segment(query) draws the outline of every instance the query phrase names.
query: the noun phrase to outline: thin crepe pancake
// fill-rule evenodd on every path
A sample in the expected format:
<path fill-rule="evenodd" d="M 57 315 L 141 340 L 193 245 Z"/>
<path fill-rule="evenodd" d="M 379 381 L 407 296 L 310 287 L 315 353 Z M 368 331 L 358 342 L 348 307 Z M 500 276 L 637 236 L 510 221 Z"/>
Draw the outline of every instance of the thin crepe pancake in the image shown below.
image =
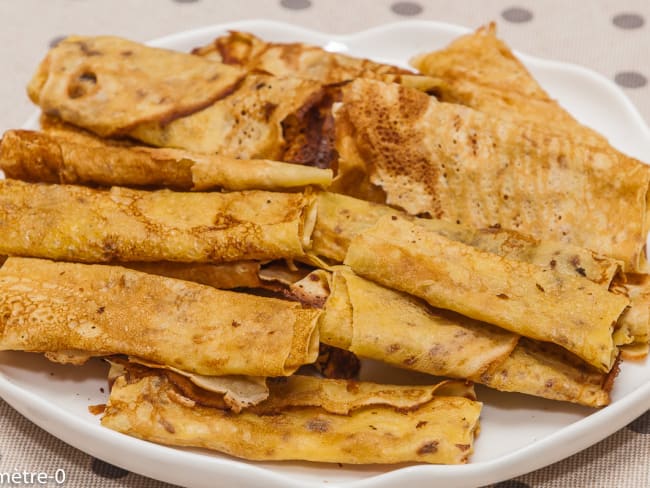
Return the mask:
<path fill-rule="evenodd" d="M 282 122 L 288 117 L 321 96 L 322 88 L 320 83 L 314 81 L 295 78 L 278 78 L 261 74 L 249 74 L 231 95 L 219 100 L 203 110 L 167 123 L 154 122 L 141 124 L 130 131 L 129 135 L 150 145 L 177 148 L 203 153 L 217 153 L 224 156 L 247 159 L 262 159 L 283 160 L 282 156 L 285 144 L 282 127 Z"/>
<path fill-rule="evenodd" d="M 245 75 L 244 71 L 235 67 L 209 61 L 188 54 L 150 47 L 142 44 L 111 36 L 85 37 L 72 36 L 62 41 L 48 52 L 28 86 L 28 95 L 45 113 L 58 116 L 66 121 L 90 130 L 102 136 L 124 134 L 137 124 L 154 121 L 164 123 L 205 108 L 233 91 Z"/>
<path fill-rule="evenodd" d="M 54 262 L 27 258 L 8 258 L 0 271 L 1 349 L 37 352 L 80 351 L 90 356 L 129 355 L 151 362 L 207 376 L 224 375 L 277 376 L 290 374 L 302 365 L 314 362 L 318 353 L 317 310 L 304 308 L 298 303 L 220 290 L 184 281 L 152 275 L 114 266 Z"/>
<path fill-rule="evenodd" d="M 139 146 L 120 146 L 89 135 L 90 143 L 79 141 L 83 133 L 75 132 L 73 137 L 22 130 L 10 130 L 5 133 L 0 143 L 0 167 L 7 177 L 27 181 L 74 184 L 91 184 L 107 186 L 163 187 L 181 190 L 282 190 L 301 188 L 311 185 L 326 187 L 332 182 L 332 170 L 266 160 L 245 160 L 212 154 L 200 154 L 182 150 Z"/>
<path fill-rule="evenodd" d="M 380 218 L 390 216 L 410 219 L 412 223 L 422 226 L 445 237 L 507 258 L 547 267 L 563 274 L 585 277 L 608 288 L 622 266 L 620 262 L 577 246 L 551 241 L 542 241 L 515 231 L 498 227 L 478 229 L 437 219 L 412 218 L 403 212 L 384 205 L 366 201 L 343 195 L 329 192 L 319 192 L 316 197 L 318 210 L 309 252 L 319 257 L 323 257 L 339 263 L 343 261 L 351 240 L 356 236 L 375 225 Z"/>
<path fill-rule="evenodd" d="M 381 218 L 378 223 L 352 240 L 344 262 L 360 275 L 384 285 L 422 298 L 435 307 L 449 309 L 471 318 L 493 324 L 521 335 L 538 340 L 552 342 L 565 348 L 600 370 L 605 372 L 611 370 L 618 353 L 612 338 L 613 326 L 630 301 L 626 297 L 612 293 L 583 277 L 568 276 L 550 269 L 497 256 L 449 239 L 406 220 L 394 216 Z"/>
<path fill-rule="evenodd" d="M 165 261 L 213 263 L 297 257 L 303 255 L 303 235 L 308 241 L 310 233 L 310 214 L 314 212 L 311 195 L 299 193 L 282 193 L 258 191 L 223 193 L 183 193 L 166 190 L 152 191 L 134 190 L 118 187 L 106 191 L 71 185 L 30 184 L 14 180 L 1 180 L 0 187 L 0 254 L 17 255 L 86 262 L 135 261 Z"/>
<path fill-rule="evenodd" d="M 467 378 L 499 390 L 523 393 L 560 401 L 567 401 L 593 407 L 605 406 L 610 402 L 609 392 L 617 370 L 605 374 L 588 365 L 560 347 L 524 339 L 515 334 L 452 312 L 433 308 L 417 298 L 379 285 L 356 275 L 347 267 L 333 267 L 331 274 L 318 270 L 292 288 L 300 293 L 328 296 L 319 320 L 320 341 L 353 351 L 359 357 L 374 359 L 400 368 L 436 375 L 462 379 Z"/>
<path fill-rule="evenodd" d="M 568 134 L 590 145 L 608 145 L 605 138 L 593 130 L 581 124 L 548 95 L 507 45 L 496 36 L 496 25 L 492 23 L 470 34 L 457 38 L 444 49 L 419 55 L 411 60 L 411 64 L 422 73 L 439 78 L 445 82 L 440 85 L 438 97 L 441 101 L 466 105 L 480 111 L 505 119 L 517 121 L 522 120 L 537 123 L 557 132 Z"/>
<path fill-rule="evenodd" d="M 358 78 L 378 79 L 387 82 L 394 82 L 430 93 L 438 94 L 441 83 L 438 79 L 420 75 L 401 68 L 339 53 L 329 52 L 320 47 L 299 43 L 281 43 L 267 42 L 249 33 L 231 30 L 227 35 L 221 36 L 208 44 L 194 49 L 192 53 L 207 59 L 243 68 L 249 71 L 264 71 L 276 76 L 291 76 L 319 81 L 326 84 L 336 83 Z"/>
<path fill-rule="evenodd" d="M 650 168 L 611 149 L 588 146 L 544 131 L 539 125 L 504 121 L 460 105 L 439 102 L 415 90 L 370 80 L 359 79 L 343 87 L 343 97 L 335 112 L 337 149 L 340 155 L 339 172 L 333 186 L 334 190 L 358 196 L 370 185 L 379 187 L 386 195 L 386 203 L 402 208 L 411 215 L 427 214 L 436 218 L 480 228 L 498 225 L 540 238 L 581 246 L 622 261 L 626 272 L 642 272 L 647 266 L 645 243 L 649 223 L 646 202 L 650 180 Z M 345 182 L 345 174 L 366 174 L 366 185 L 351 186 Z"/>
<path fill-rule="evenodd" d="M 178 446 L 204 447 L 251 460 L 304 460 L 322 462 L 343 462 L 349 464 L 392 463 L 413 461 L 446 464 L 465 463 L 473 451 L 473 442 L 478 429 L 481 404 L 475 401 L 472 388 L 457 382 L 444 382 L 438 385 L 413 387 L 360 383 L 295 376 L 270 385 L 269 399 L 236 415 L 216 408 L 210 408 L 184 400 L 164 376 L 147 376 L 130 382 L 122 376 L 114 383 L 102 423 L 106 427 L 151 441 Z"/>

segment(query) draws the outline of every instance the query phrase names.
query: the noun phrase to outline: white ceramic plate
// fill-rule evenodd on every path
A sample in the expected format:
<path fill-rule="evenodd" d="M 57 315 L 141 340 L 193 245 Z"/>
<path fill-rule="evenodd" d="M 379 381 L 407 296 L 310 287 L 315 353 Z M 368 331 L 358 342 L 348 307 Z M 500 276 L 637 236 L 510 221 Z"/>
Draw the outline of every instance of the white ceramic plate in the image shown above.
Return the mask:
<path fill-rule="evenodd" d="M 336 486 L 350 488 L 394 486 L 398 484 L 411 487 L 428 486 L 462 487 L 479 486 L 511 478 L 558 461 L 603 439 L 646 411 L 650 405 L 650 362 L 624 363 L 614 388 L 612 404 L 600 411 L 514 394 L 501 393 L 478 387 L 479 398 L 483 401 L 482 428 L 471 463 L 463 466 L 412 465 L 363 467 L 300 463 L 249 463 L 215 453 L 186 449 L 174 449 L 142 441 L 102 428 L 97 417 L 88 413 L 87 406 L 106 402 L 106 366 L 97 360 L 82 368 L 55 365 L 35 354 L 0 352 L 0 395 L 27 418 L 64 441 L 92 455 L 137 473 L 168 482 L 196 488 L 213 487 L 218 479 L 220 486 L 313 487 Z M 300 41 L 322 45 L 330 49 L 406 66 L 406 59 L 417 53 L 442 47 L 466 30 L 462 28 L 433 22 L 402 22 L 347 36 L 334 36 L 267 21 L 247 21 L 210 27 L 178 34 L 155 41 L 153 45 L 184 50 L 206 43 L 229 29 L 247 30 L 269 40 Z M 546 89 L 579 119 L 606 135 L 617 148 L 642 160 L 650 161 L 650 131 L 630 102 L 613 83 L 583 68 L 521 55 L 524 62 Z M 376 378 L 377 370 L 371 366 L 365 370 L 365 379 Z M 36 125 L 36 116 L 27 125 Z"/>

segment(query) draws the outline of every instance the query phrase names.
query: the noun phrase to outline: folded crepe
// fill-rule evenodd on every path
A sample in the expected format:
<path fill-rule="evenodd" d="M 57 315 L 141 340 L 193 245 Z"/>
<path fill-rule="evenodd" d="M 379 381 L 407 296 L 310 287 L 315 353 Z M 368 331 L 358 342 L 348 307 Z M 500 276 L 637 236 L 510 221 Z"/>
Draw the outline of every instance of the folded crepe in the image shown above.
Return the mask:
<path fill-rule="evenodd" d="M 299 193 L 281 193 L 257 191 L 224 193 L 183 193 L 166 190 L 152 191 L 134 190 L 116 187 L 106 191 L 71 185 L 30 184 L 14 180 L 1 180 L 0 187 L 0 254 L 29 256 L 83 262 L 136 261 L 167 261 L 212 263 L 297 257 L 303 255 L 303 236 L 308 242 L 311 231 L 314 209 L 311 195 Z"/>
<path fill-rule="evenodd" d="M 593 130 L 581 124 L 555 101 L 539 84 L 506 44 L 496 36 L 496 23 L 491 23 L 470 34 L 459 37 L 443 49 L 418 55 L 411 60 L 411 64 L 423 74 L 438 78 L 442 81 L 437 94 L 438 99 L 445 102 L 462 104 L 497 117 L 514 121 L 534 122 L 560 134 L 564 133 L 589 145 L 608 145 L 605 138 Z"/>
<path fill-rule="evenodd" d="M 245 71 L 235 67 L 202 59 L 192 55 L 148 46 L 120 38 L 107 36 L 89 37 L 72 36 L 64 40 L 48 52 L 28 86 L 28 95 L 45 113 L 58 116 L 66 121 L 88 129 L 102 136 L 124 134 L 139 123 L 155 121 L 164 123 L 204 108 L 234 91 L 245 75 Z"/>
<path fill-rule="evenodd" d="M 168 122 L 155 122 L 143 123 L 129 131 L 129 135 L 150 145 L 177 148 L 203 153 L 217 153 L 224 156 L 246 159 L 266 159 L 288 161 L 283 155 L 287 143 L 283 131 L 283 122 L 293 113 L 306 111 L 321 99 L 324 93 L 321 84 L 315 81 L 286 77 L 278 78 L 262 74 L 249 74 L 233 93 L 198 112 Z"/>
<path fill-rule="evenodd" d="M 173 367 L 147 362 L 139 358 L 118 356 L 112 356 L 106 360 L 110 365 L 108 380 L 111 386 L 118 377 L 128 375 L 129 379 L 150 375 L 164 376 L 186 397 L 193 398 L 208 405 L 235 412 L 239 412 L 244 408 L 257 404 L 269 397 L 269 389 L 266 383 L 267 378 L 261 377 L 229 375 L 217 376 L 207 376 L 190 373 Z"/>
<path fill-rule="evenodd" d="M 152 374 L 143 376 L 125 375 L 115 379 L 101 425 L 146 440 L 170 445 L 207 448 L 250 460 L 300 460 L 354 464 L 417 462 L 448 464 L 465 463 L 473 451 L 474 438 L 478 432 L 481 404 L 475 401 L 472 386 L 459 382 L 445 382 L 431 386 L 398 386 L 294 376 L 269 383 L 270 393 L 268 399 L 237 414 L 210 406 L 185 395 L 165 375 Z"/>
<path fill-rule="evenodd" d="M 454 311 L 471 318 L 493 324 L 518 334 L 538 340 L 552 342 L 570 351 L 601 371 L 610 371 L 618 354 L 613 338 L 613 326 L 629 303 L 628 297 L 611 292 L 586 278 L 566 275 L 549 268 L 501 257 L 449 239 L 407 220 L 394 216 L 381 218 L 375 226 L 356 236 L 351 242 L 344 262 L 360 275 L 384 285 L 424 299 L 433 306 Z"/>
<path fill-rule="evenodd" d="M 613 287 L 630 298 L 630 306 L 624 312 L 618 321 L 614 336 L 616 343 L 622 345 L 621 350 L 624 359 L 641 359 L 647 357 L 648 353 L 650 336 L 650 276 L 643 274 L 626 274 L 616 279 Z"/>
<path fill-rule="evenodd" d="M 208 44 L 194 49 L 192 53 L 203 58 L 243 68 L 248 71 L 264 71 L 276 76 L 292 76 L 319 81 L 326 84 L 341 82 L 357 78 L 379 79 L 385 82 L 394 82 L 430 93 L 438 93 L 441 80 L 417 74 L 405 69 L 339 53 L 329 52 L 320 47 L 301 43 L 281 43 L 267 42 L 247 32 L 231 31 L 227 34 L 219 37 Z"/>
<path fill-rule="evenodd" d="M 288 190 L 312 185 L 327 187 L 333 178 L 331 170 L 267 160 L 246 160 L 212 154 L 201 154 L 177 149 L 136 146 L 120 146 L 88 134 L 85 141 L 80 141 L 81 133 L 77 131 L 73 137 L 25 130 L 10 130 L 5 133 L 0 143 L 0 167 L 8 178 L 37 182 L 76 184 L 91 184 L 107 186 L 166 187 L 179 190 Z"/>
<path fill-rule="evenodd" d="M 340 156 L 337 176 L 332 187 L 335 191 L 377 200 L 377 187 L 385 194 L 385 202 L 403 209 L 411 215 L 426 215 L 479 228 L 497 225 L 545 239 L 581 246 L 622 261 L 626 272 L 643 272 L 646 268 L 645 243 L 649 225 L 646 204 L 650 179 L 650 169 L 639 162 L 609 149 L 589 146 L 546 132 L 537 124 L 501 120 L 460 105 L 439 102 L 415 90 L 370 80 L 358 79 L 342 88 L 342 102 L 335 107 L 336 147 Z"/>
<path fill-rule="evenodd" d="M 449 311 L 433 308 L 423 301 L 407 294 L 381 286 L 358 276 L 347 267 L 337 266 L 331 272 L 317 271 L 292 287 L 297 296 L 312 295 L 327 297 L 319 321 L 320 341 L 348 350 L 360 357 L 374 359 L 400 368 L 459 379 L 468 378 L 498 390 L 522 393 L 594 407 L 606 406 L 610 400 L 609 392 L 617 370 L 603 373 L 588 365 L 560 347 L 526 339 L 507 331 Z"/>
<path fill-rule="evenodd" d="M 87 356 L 131 355 L 146 361 L 173 367 L 187 372 L 210 376 L 223 375 L 278 376 L 290 374 L 302 365 L 313 362 L 318 354 L 318 333 L 316 323 L 320 312 L 293 302 L 221 290 L 184 281 L 152 275 L 114 266 L 53 262 L 45 260 L 9 257 L 0 270 L 0 293 L 1 323 L 0 349 L 38 352 L 67 353 L 81 353 Z"/>
<path fill-rule="evenodd" d="M 482 229 L 478 229 L 437 219 L 412 218 L 403 212 L 381 204 L 369 202 L 344 195 L 328 192 L 319 192 L 316 197 L 318 210 L 309 251 L 313 256 L 326 258 L 335 262 L 343 262 L 352 239 L 373 226 L 383 217 L 388 216 L 408 219 L 413 223 L 445 237 L 506 258 L 546 267 L 567 275 L 581 276 L 601 285 L 608 289 L 614 277 L 620 272 L 621 263 L 616 260 L 593 252 L 585 248 L 553 241 L 535 239 L 531 236 L 497 226 Z"/>

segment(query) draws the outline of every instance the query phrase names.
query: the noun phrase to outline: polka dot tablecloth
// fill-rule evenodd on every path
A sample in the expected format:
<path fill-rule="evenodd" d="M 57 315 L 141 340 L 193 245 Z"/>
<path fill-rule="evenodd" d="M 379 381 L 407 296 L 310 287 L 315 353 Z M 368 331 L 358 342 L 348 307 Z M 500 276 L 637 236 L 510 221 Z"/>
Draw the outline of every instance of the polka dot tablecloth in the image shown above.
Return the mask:
<path fill-rule="evenodd" d="M 475 27 L 492 20 L 498 21 L 500 35 L 514 48 L 533 55 L 579 64 L 601 73 L 621 87 L 646 120 L 650 122 L 650 0 L 576 0 L 513 1 L 503 0 L 435 0 L 401 1 L 379 0 L 239 0 L 231 2 L 207 0 L 121 0 L 117 2 L 82 0 L 0 0 L 0 60 L 3 69 L 0 78 L 0 131 L 20 126 L 34 110 L 24 93 L 26 84 L 37 64 L 49 47 L 68 34 L 114 34 L 138 40 L 145 40 L 205 25 L 253 18 L 283 21 L 337 34 L 358 31 L 386 23 L 407 19 L 433 20 Z M 607 439 L 564 461 L 518 478 L 492 485 L 499 488 L 650 487 L 650 412 L 645 414 Z M 58 468 L 66 471 L 66 487 L 163 487 L 169 485 L 133 474 L 87 455 L 61 442 L 27 421 L 0 399 L 0 472 L 29 471 L 54 473 Z"/>

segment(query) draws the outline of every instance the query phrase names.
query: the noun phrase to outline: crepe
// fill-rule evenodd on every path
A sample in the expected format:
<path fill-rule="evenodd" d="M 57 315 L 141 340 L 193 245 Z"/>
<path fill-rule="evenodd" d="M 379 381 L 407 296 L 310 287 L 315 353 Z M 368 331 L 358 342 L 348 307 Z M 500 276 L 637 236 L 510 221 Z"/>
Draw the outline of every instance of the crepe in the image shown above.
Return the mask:
<path fill-rule="evenodd" d="M 586 364 L 560 347 L 520 338 L 515 334 L 452 312 L 433 308 L 417 298 L 379 285 L 356 275 L 348 267 L 334 267 L 331 275 L 319 270 L 295 286 L 313 287 L 310 293 L 328 296 L 319 320 L 320 341 L 353 351 L 359 357 L 374 359 L 400 368 L 436 375 L 462 379 L 468 378 L 496 389 L 529 394 L 555 400 L 572 402 L 592 407 L 606 406 L 610 400 L 609 394 L 616 371 L 605 374 Z M 314 290 L 314 283 L 319 283 L 326 291 Z"/>
<path fill-rule="evenodd" d="M 414 297 L 381 286 L 360 277 L 346 267 L 336 267 L 329 281 L 330 293 L 319 323 L 321 341 L 350 351 L 361 357 L 377 359 L 399 367 L 455 378 L 468 378 L 484 371 L 494 362 L 501 361 L 510 354 L 517 343 L 518 336 L 502 329 L 478 322 L 450 312 L 432 309 Z"/>
<path fill-rule="evenodd" d="M 413 461 L 446 464 L 465 463 L 473 451 L 473 442 L 478 429 L 481 404 L 475 401 L 472 388 L 459 382 L 444 382 L 438 385 L 413 387 L 360 383 L 295 376 L 270 384 L 269 399 L 236 415 L 213 407 L 207 407 L 183 397 L 164 376 L 147 376 L 133 381 L 121 376 L 114 383 L 102 423 L 106 427 L 150 441 L 177 446 L 201 447 L 252 460 L 302 460 L 351 464 L 394 463 Z"/>
<path fill-rule="evenodd" d="M 208 61 L 192 55 L 147 46 L 120 38 L 107 36 L 89 37 L 72 36 L 64 40 L 48 52 L 28 86 L 28 95 L 43 111 L 103 136 L 127 133 L 133 127 L 140 123 L 154 121 L 164 123 L 204 108 L 234 91 L 245 75 L 244 71 L 235 67 Z"/>
<path fill-rule="evenodd" d="M 22 130 L 10 130 L 5 133 L 0 144 L 0 167 L 7 177 L 27 181 L 76 184 L 93 184 L 106 186 L 167 187 L 179 190 L 211 190 L 215 189 L 240 190 L 282 190 L 300 188 L 311 185 L 326 187 L 332 182 L 332 170 L 322 169 L 268 160 L 243 160 L 225 156 L 201 154 L 166 148 L 152 148 L 141 146 L 117 146 L 101 139 L 88 136 L 90 144 L 79 140 L 82 136 L 77 132 L 73 137 Z"/>
<path fill-rule="evenodd" d="M 311 230 L 312 199 L 308 194 L 265 192 L 261 191 L 222 193 L 183 193 L 164 190 L 150 192 L 114 187 L 108 191 L 70 185 L 29 184 L 14 180 L 2 180 L 0 184 L 0 254 L 17 255 L 86 262 L 135 261 L 167 261 L 212 263 L 297 257 L 303 255 L 303 236 L 308 240 Z"/>
<path fill-rule="evenodd" d="M 194 49 L 191 53 L 204 58 L 244 68 L 248 71 L 264 71 L 276 76 L 291 76 L 319 81 L 326 84 L 336 83 L 358 78 L 378 79 L 387 82 L 394 82 L 430 93 L 438 93 L 440 86 L 440 80 L 420 75 L 398 67 L 328 51 L 320 47 L 301 43 L 281 43 L 267 42 L 247 32 L 231 31 L 226 35 L 220 36 L 210 43 Z"/>
<path fill-rule="evenodd" d="M 304 308 L 298 303 L 220 290 L 184 281 L 146 274 L 116 266 L 76 264 L 25 258 L 8 258 L 0 271 L 1 328 L 0 349 L 39 352 L 80 351 L 90 356 L 131 355 L 153 363 L 170 366 L 187 372 L 210 376 L 221 375 L 278 376 L 290 374 L 300 366 L 314 361 L 318 353 L 317 310 Z"/>
<path fill-rule="evenodd" d="M 608 145 L 605 138 L 593 130 L 581 124 L 549 96 L 505 43 L 496 37 L 496 23 L 491 23 L 470 34 L 457 38 L 444 49 L 418 55 L 411 60 L 411 64 L 422 73 L 439 78 L 443 81 L 437 95 L 441 101 L 466 105 L 475 109 L 503 119 L 534 122 L 560 134 L 568 134 L 572 138 L 578 138 L 584 143 L 592 145 Z"/>
<path fill-rule="evenodd" d="M 206 376 L 188 373 L 173 367 L 152 363 L 136 358 L 125 359 L 120 356 L 114 356 L 107 359 L 110 365 L 108 380 L 110 386 L 118 377 L 128 375 L 129 379 L 142 376 L 157 375 L 166 377 L 184 396 L 204 402 L 210 406 L 239 412 L 244 408 L 257 404 L 269 397 L 269 389 L 266 383 L 267 378 L 261 377 L 227 375 L 223 376 Z"/>
<path fill-rule="evenodd" d="M 561 347 L 548 343 L 533 341 L 522 337 L 513 352 L 502 362 L 493 363 L 488 370 L 470 379 L 495 389 L 508 392 L 521 392 L 554 400 L 569 401 L 592 407 L 601 407 L 610 404 L 610 392 L 618 372 L 618 361 L 608 373 L 602 373 L 584 363 Z"/>
<path fill-rule="evenodd" d="M 358 79 L 342 88 L 344 98 L 334 111 L 336 123 L 336 145 L 340 158 L 333 190 L 361 197 L 369 186 L 379 187 L 386 194 L 385 203 L 404 209 L 410 215 L 424 215 L 479 228 L 499 225 L 543 239 L 573 244 L 622 261 L 625 272 L 642 272 L 648 267 L 644 249 L 648 226 L 646 202 L 650 180 L 650 169 L 637 161 L 610 150 L 586 145 L 545 132 L 536 124 L 507 122 L 457 104 L 441 103 L 415 90 L 370 80 Z M 354 175 L 351 186 L 345 174 L 366 174 L 365 184 Z"/>
<path fill-rule="evenodd" d="M 603 285 L 606 290 L 621 268 L 621 262 L 580 247 L 553 241 L 543 241 L 515 231 L 498 227 L 478 229 L 437 219 L 411 218 L 405 213 L 387 206 L 329 192 L 318 192 L 317 197 L 318 210 L 309 252 L 319 257 L 323 257 L 339 263 L 343 261 L 351 240 L 376 224 L 379 219 L 386 216 L 409 219 L 413 223 L 448 238 L 500 256 L 545 267 L 567 275 L 582 276 L 594 282 Z"/>
<path fill-rule="evenodd" d="M 322 88 L 319 82 L 295 78 L 278 78 L 261 74 L 252 74 L 247 76 L 234 92 L 227 97 L 219 100 L 203 110 L 167 123 L 144 123 L 132 129 L 129 133 L 132 137 L 151 145 L 178 148 L 201 153 L 217 153 L 223 156 L 247 159 L 260 159 L 287 160 L 282 157 L 285 144 L 282 127 L 283 121 L 290 115 L 300 110 L 304 110 L 322 96 Z"/>
<path fill-rule="evenodd" d="M 627 274 L 616 280 L 614 286 L 630 298 L 630 306 L 621 316 L 614 334 L 614 340 L 622 346 L 622 354 L 624 359 L 642 359 L 647 357 L 649 347 L 648 342 L 650 338 L 650 276 L 637 274 Z"/>
<path fill-rule="evenodd" d="M 423 298 L 433 306 L 451 310 L 474 319 L 490 323 L 524 336 L 560 345 L 605 373 L 611 369 L 618 353 L 612 338 L 613 326 L 630 301 L 626 297 L 609 292 L 601 286 L 582 277 L 567 276 L 549 269 L 519 261 L 509 260 L 448 239 L 399 217 L 384 217 L 372 228 L 360 234 L 352 240 L 344 262 L 360 275 L 386 286 Z"/>

